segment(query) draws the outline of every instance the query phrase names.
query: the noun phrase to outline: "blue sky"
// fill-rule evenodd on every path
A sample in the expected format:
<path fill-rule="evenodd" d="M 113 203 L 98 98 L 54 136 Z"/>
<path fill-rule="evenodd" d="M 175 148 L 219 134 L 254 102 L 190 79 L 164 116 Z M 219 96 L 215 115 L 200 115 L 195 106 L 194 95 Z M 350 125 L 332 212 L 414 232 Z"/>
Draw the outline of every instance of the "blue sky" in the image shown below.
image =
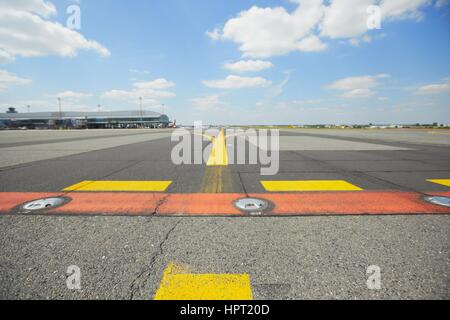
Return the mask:
<path fill-rule="evenodd" d="M 63 110 L 97 110 L 100 103 L 102 110 L 138 109 L 140 95 L 146 110 L 161 111 L 164 103 L 168 115 L 180 123 L 189 124 L 200 120 L 205 123 L 230 124 L 386 123 L 450 122 L 450 5 L 446 0 L 373 0 L 209 1 L 156 0 L 148 1 L 94 0 L 86 1 L 0 0 L 0 111 L 12 105 L 24 113 L 30 104 L 32 111 L 57 110 L 57 96 L 62 98 Z M 381 29 L 368 30 L 367 25 L 369 5 L 375 5 L 380 9 Z M 69 29 L 67 8 L 75 4 L 80 10 L 81 29 Z"/>

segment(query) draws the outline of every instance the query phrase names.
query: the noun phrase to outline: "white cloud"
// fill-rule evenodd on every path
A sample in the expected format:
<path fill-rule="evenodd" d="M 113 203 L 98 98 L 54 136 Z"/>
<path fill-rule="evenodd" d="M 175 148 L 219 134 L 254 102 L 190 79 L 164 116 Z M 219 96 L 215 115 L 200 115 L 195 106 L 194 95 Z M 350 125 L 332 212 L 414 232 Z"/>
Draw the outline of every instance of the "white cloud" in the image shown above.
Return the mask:
<path fill-rule="evenodd" d="M 431 84 L 419 87 L 415 93 L 416 94 L 421 95 L 425 95 L 438 94 L 448 92 L 450 91 L 450 84 L 444 83 L 440 84 Z"/>
<path fill-rule="evenodd" d="M 326 7 L 324 18 L 320 26 L 322 36 L 326 36 L 332 38 L 353 38 L 359 36 L 367 31 L 367 17 L 368 19 L 367 8 L 374 3 L 372 0 L 333 0 L 330 5 Z"/>
<path fill-rule="evenodd" d="M 15 57 L 9 53 L 5 51 L 0 48 L 0 64 L 4 64 L 13 62 L 15 59 Z"/>
<path fill-rule="evenodd" d="M 220 31 L 218 28 L 216 28 L 212 31 L 206 31 L 206 35 L 212 39 L 214 41 L 215 41 L 219 40 L 221 36 Z"/>
<path fill-rule="evenodd" d="M 174 83 L 162 78 L 151 81 L 143 82 L 137 82 L 133 85 L 137 88 L 143 90 L 147 89 L 154 90 L 166 89 L 175 86 L 175 83 Z"/>
<path fill-rule="evenodd" d="M 232 63 L 225 63 L 224 68 L 234 72 L 243 72 L 260 71 L 273 67 L 272 63 L 268 61 L 258 60 L 243 60 Z"/>
<path fill-rule="evenodd" d="M 242 77 L 234 75 L 230 75 L 223 80 L 208 80 L 202 81 L 204 85 L 212 88 L 227 89 L 234 89 L 254 87 L 264 87 L 270 85 L 271 81 L 268 80 L 261 77 Z"/>
<path fill-rule="evenodd" d="M 147 70 L 133 69 L 129 69 L 130 74 L 131 73 L 140 74 L 148 74 L 151 73 Z"/>
<path fill-rule="evenodd" d="M 386 74 L 379 74 L 374 76 L 370 76 L 350 77 L 337 80 L 330 84 L 325 87 L 336 90 L 347 91 L 340 96 L 346 98 L 363 98 L 372 96 L 376 93 L 373 89 L 379 85 L 381 79 L 389 78 L 390 76 Z"/>
<path fill-rule="evenodd" d="M 192 99 L 191 101 L 193 106 L 197 109 L 203 111 L 208 111 L 221 109 L 221 108 L 224 104 L 220 99 L 220 95 L 210 95 L 208 96 L 200 97 Z"/>
<path fill-rule="evenodd" d="M 389 77 L 389 75 L 383 74 L 378 74 L 380 75 L 372 76 L 350 77 L 337 80 L 326 87 L 331 89 L 342 90 L 350 90 L 364 88 L 366 89 L 376 87 L 378 84 L 378 79 L 385 78 Z"/>
<path fill-rule="evenodd" d="M 298 42 L 297 47 L 300 51 L 311 52 L 318 51 L 322 51 L 326 49 L 327 45 L 321 41 L 319 37 L 313 35 L 305 38 L 304 38 Z"/>
<path fill-rule="evenodd" d="M 369 15 L 366 9 L 371 5 L 378 4 L 378 1 L 370 0 L 332 0 L 330 5 L 325 8 L 325 15 L 320 27 L 322 36 L 326 36 L 332 38 L 357 38 L 363 35 L 368 31 L 367 22 Z M 432 0 L 384 0 L 379 3 L 381 10 L 381 23 L 391 20 L 398 19 L 403 19 L 410 18 L 418 20 L 422 17 L 421 7 L 431 4 Z"/>
<path fill-rule="evenodd" d="M 299 6 L 292 12 L 288 12 L 284 7 L 261 8 L 256 5 L 225 22 L 223 28 L 217 28 L 207 34 L 212 40 L 229 40 L 237 43 L 244 56 L 251 57 L 267 58 L 272 56 L 285 54 L 295 51 L 319 51 L 327 49 L 327 45 L 323 41 L 323 37 L 332 39 L 343 38 L 349 39 L 352 45 L 358 45 L 361 41 L 368 42 L 372 41 L 367 36 L 368 29 L 367 24 L 369 16 L 367 9 L 372 5 L 379 5 L 381 9 L 382 24 L 397 19 L 414 19 L 419 20 L 423 15 L 422 8 L 433 4 L 435 0 L 331 0 L 327 1 L 319 0 L 308 0 L 296 1 L 290 0 Z M 445 0 L 437 0 L 435 7 L 442 7 Z"/>
<path fill-rule="evenodd" d="M 0 0 L 0 41 L 1 47 L 0 58 L 0 62 L 13 62 L 16 56 L 29 57 L 34 57 L 52 55 L 56 55 L 66 57 L 76 56 L 79 50 L 92 50 L 105 57 L 110 55 L 110 51 L 95 41 L 86 39 L 83 35 L 60 24 L 60 23 L 45 19 L 51 15 L 56 14 L 56 10 L 52 3 L 38 0 L 16 0 L 12 1 Z"/>
<path fill-rule="evenodd" d="M 364 98 L 373 96 L 375 93 L 373 90 L 369 89 L 353 89 L 353 90 L 346 92 L 345 93 L 341 95 L 341 97 L 349 99 L 354 98 Z"/>
<path fill-rule="evenodd" d="M 370 36 L 366 35 L 365 35 L 360 38 L 353 38 L 349 40 L 349 44 L 356 47 L 359 47 L 360 43 L 363 42 L 368 43 L 372 42 L 372 38 Z"/>
<path fill-rule="evenodd" d="M 284 7 L 266 8 L 262 8 L 255 6 L 246 11 L 239 13 L 238 16 L 227 21 L 221 31 L 217 30 L 214 33 L 214 38 L 234 41 L 240 45 L 239 49 L 243 52 L 245 56 L 258 57 L 269 57 L 275 55 L 282 55 L 294 51 L 303 49 L 306 45 L 300 45 L 300 41 L 304 38 L 308 36 L 311 30 L 318 22 L 322 16 L 323 10 L 321 0 L 303 0 L 294 12 L 288 13 Z"/>
<path fill-rule="evenodd" d="M 69 91 L 71 90 L 67 91 L 61 92 L 53 96 L 63 99 L 66 99 L 76 101 L 87 98 L 92 97 L 92 94 L 88 93 L 79 92 Z"/>
<path fill-rule="evenodd" d="M 383 0 L 381 3 L 381 7 L 382 17 L 389 19 L 413 19 L 420 20 L 424 14 L 419 10 L 423 6 L 432 4 L 433 0 Z"/>
<path fill-rule="evenodd" d="M 162 78 L 151 81 L 145 82 L 134 82 L 132 90 L 112 90 L 105 92 L 100 96 L 105 99 L 123 100 L 138 101 L 139 97 L 142 97 L 146 102 L 151 103 L 155 103 L 159 102 L 155 99 L 164 98 L 168 98 L 176 96 L 176 94 L 172 92 L 161 89 L 166 89 L 175 86 L 175 83 Z"/>
<path fill-rule="evenodd" d="M 0 70 L 0 91 L 4 91 L 8 89 L 13 86 L 24 85 L 28 84 L 32 82 L 30 79 L 21 78 L 16 75 L 5 70 Z"/>
<path fill-rule="evenodd" d="M 39 15 L 43 17 L 48 17 L 57 13 L 55 6 L 51 2 L 40 0 L 0 0 L 0 10 L 9 10 L 26 11 L 34 13 Z"/>
<path fill-rule="evenodd" d="M 167 98 L 175 96 L 175 93 L 170 92 L 166 91 L 150 90 L 141 90 L 133 89 L 128 91 L 126 90 L 111 90 L 103 93 L 102 98 L 110 99 L 125 100 L 131 100 L 138 99 L 140 96 L 144 99 Z"/>

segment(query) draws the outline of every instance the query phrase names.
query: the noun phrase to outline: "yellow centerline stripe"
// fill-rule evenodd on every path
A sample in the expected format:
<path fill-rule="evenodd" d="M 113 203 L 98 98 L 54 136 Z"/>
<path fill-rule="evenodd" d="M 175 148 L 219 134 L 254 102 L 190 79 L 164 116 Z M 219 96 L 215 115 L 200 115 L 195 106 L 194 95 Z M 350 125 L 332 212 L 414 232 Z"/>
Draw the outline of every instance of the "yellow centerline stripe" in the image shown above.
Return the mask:
<path fill-rule="evenodd" d="M 231 173 L 228 167 L 222 166 L 216 166 L 214 167 L 206 167 L 205 171 L 199 190 L 200 193 L 233 193 Z"/>
<path fill-rule="evenodd" d="M 183 268 L 172 263 L 170 263 L 164 272 L 160 285 L 154 297 L 155 300 L 253 300 L 249 274 L 200 274 L 184 273 Z"/>
<path fill-rule="evenodd" d="M 429 179 L 426 181 L 442 185 L 449 187 L 450 187 L 450 179 Z"/>
<path fill-rule="evenodd" d="M 224 129 L 221 129 L 218 136 L 212 139 L 212 147 L 211 152 L 209 158 L 207 162 L 207 166 L 226 166 L 228 165 L 228 161 L 226 145 L 226 141 Z"/>
<path fill-rule="evenodd" d="M 358 191 L 363 190 L 361 188 L 342 180 L 298 180 L 294 181 L 260 181 L 265 190 L 271 192 L 283 192 L 306 191 Z"/>
<path fill-rule="evenodd" d="M 63 190 L 66 191 L 132 191 L 157 192 L 161 192 L 166 190 L 170 185 L 173 181 L 83 181 L 79 183 L 68 187 Z"/>

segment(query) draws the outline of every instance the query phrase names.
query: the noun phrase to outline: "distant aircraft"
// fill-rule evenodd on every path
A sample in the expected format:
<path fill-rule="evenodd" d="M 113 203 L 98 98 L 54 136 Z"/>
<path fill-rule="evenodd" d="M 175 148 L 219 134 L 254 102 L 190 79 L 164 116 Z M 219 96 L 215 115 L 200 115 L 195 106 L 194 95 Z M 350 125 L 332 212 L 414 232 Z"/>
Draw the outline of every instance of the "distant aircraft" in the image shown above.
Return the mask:
<path fill-rule="evenodd" d="M 169 128 L 177 128 L 176 120 L 173 121 L 173 122 L 169 124 Z"/>

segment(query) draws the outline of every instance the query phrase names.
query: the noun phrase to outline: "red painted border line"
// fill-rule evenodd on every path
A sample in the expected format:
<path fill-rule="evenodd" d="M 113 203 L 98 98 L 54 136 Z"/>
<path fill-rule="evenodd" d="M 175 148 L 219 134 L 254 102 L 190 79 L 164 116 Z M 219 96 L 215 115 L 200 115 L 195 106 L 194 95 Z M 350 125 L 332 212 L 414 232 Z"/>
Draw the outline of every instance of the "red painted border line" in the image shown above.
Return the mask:
<path fill-rule="evenodd" d="M 179 194 L 114 192 L 86 193 L 85 192 L 64 194 L 73 200 L 61 207 L 39 213 L 45 215 L 132 215 L 185 216 L 211 216 L 230 215 L 235 216 L 244 215 L 232 205 L 235 200 L 246 196 L 242 194 Z M 360 215 L 365 214 L 382 215 L 405 214 L 450 214 L 450 208 L 431 204 L 424 202 L 421 194 L 412 192 L 386 191 L 360 191 L 356 192 L 313 192 L 272 194 L 274 193 L 254 194 L 249 196 L 270 200 L 276 208 L 267 215 Z M 36 199 L 61 195 L 61 193 L 23 193 L 8 192 L 0 194 L 0 214 L 11 214 L 13 209 L 20 204 Z M 433 192 L 434 195 L 450 196 L 450 192 Z"/>
<path fill-rule="evenodd" d="M 364 191 L 366 192 L 337 192 L 315 193 L 285 194 L 265 194 L 264 198 L 271 201 L 276 204 L 275 213 L 279 215 L 293 215 L 301 214 L 309 215 L 344 214 L 351 215 L 372 214 L 376 215 L 391 214 L 450 214 L 450 208 L 436 205 L 428 203 L 422 200 L 422 195 L 417 193 L 407 192 L 384 191 L 380 192 Z M 440 195 L 450 196 L 450 191 Z"/>

